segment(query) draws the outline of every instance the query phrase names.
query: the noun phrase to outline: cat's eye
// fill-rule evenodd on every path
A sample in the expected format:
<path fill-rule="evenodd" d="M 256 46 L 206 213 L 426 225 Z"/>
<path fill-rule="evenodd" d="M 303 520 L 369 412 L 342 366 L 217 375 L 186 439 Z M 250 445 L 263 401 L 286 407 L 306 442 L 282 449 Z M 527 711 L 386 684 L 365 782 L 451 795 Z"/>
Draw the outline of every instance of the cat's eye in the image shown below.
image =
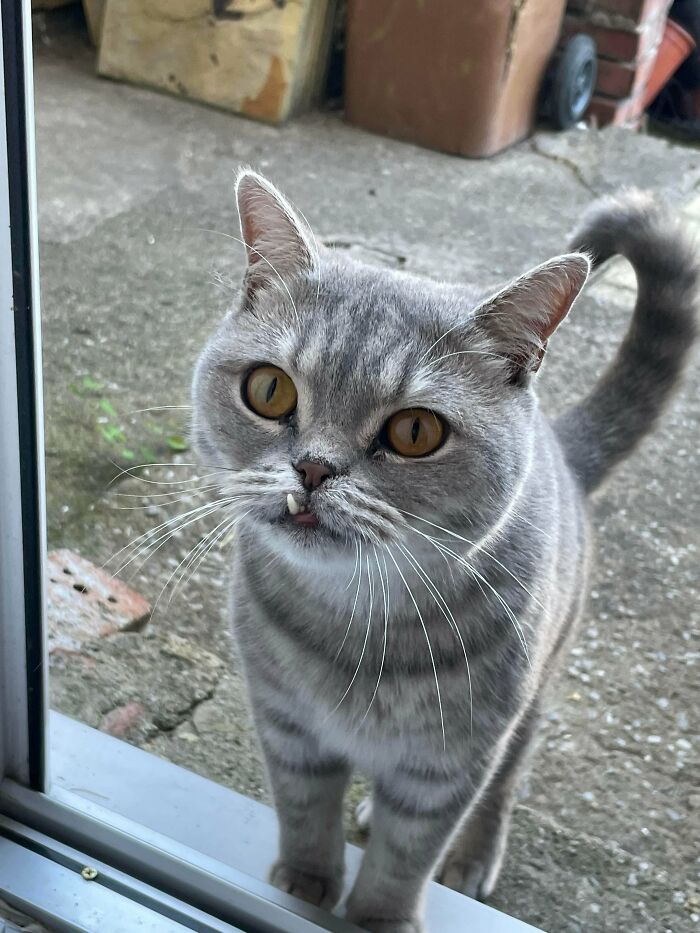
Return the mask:
<path fill-rule="evenodd" d="M 247 377 L 243 389 L 244 400 L 253 411 L 262 417 L 272 419 L 279 419 L 293 412 L 297 404 L 297 393 L 295 385 L 289 376 L 280 368 L 270 365 L 262 365 L 252 370 Z"/>
<path fill-rule="evenodd" d="M 385 431 L 386 441 L 391 449 L 405 457 L 422 457 L 432 453 L 439 448 L 445 438 L 445 425 L 441 418 L 432 411 L 425 409 L 406 409 L 394 414 L 387 423 Z"/>

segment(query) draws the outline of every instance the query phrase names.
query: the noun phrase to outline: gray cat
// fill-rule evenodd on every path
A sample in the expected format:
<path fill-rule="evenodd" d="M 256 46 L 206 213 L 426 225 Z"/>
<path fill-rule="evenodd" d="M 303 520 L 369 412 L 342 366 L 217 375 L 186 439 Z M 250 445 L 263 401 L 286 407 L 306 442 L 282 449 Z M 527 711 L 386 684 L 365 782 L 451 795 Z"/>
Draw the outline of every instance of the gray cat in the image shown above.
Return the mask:
<path fill-rule="evenodd" d="M 366 267 L 318 246 L 304 223 L 268 181 L 247 169 L 238 178 L 237 197 L 248 261 L 242 303 L 227 316 L 201 356 L 194 380 L 194 429 L 201 460 L 222 472 L 223 526 L 239 524 L 231 586 L 234 626 L 279 819 L 279 856 L 270 873 L 275 886 L 330 909 L 340 898 L 343 880 L 342 798 L 353 768 L 373 779 L 372 799 L 360 807 L 360 820 L 371 823 L 370 838 L 346 910 L 349 919 L 371 932 L 421 931 L 426 882 L 436 874 L 445 884 L 481 899 L 492 891 L 501 867 L 514 797 L 538 723 L 542 693 L 563 655 L 585 602 L 591 535 L 587 497 L 653 426 L 677 383 L 694 332 L 699 270 L 693 250 L 671 219 L 646 196 L 633 192 L 600 202 L 585 217 L 569 253 L 544 263 L 488 297 L 464 287 Z M 552 424 L 539 409 L 533 385 L 548 339 L 567 314 L 595 263 L 619 252 L 637 271 L 640 292 L 630 329 L 611 367 L 585 400 Z"/>

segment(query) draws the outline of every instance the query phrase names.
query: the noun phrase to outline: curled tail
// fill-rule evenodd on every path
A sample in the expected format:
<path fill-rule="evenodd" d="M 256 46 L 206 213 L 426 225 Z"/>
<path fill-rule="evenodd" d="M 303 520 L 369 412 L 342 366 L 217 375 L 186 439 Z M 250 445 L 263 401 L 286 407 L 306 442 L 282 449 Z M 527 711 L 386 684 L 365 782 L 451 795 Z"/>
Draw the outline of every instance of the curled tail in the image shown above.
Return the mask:
<path fill-rule="evenodd" d="M 626 257 L 633 267 L 637 278 L 638 294 L 631 325 L 615 358 L 588 396 L 556 420 L 555 429 L 571 466 L 586 492 L 592 492 L 616 464 L 627 456 L 644 436 L 652 430 L 678 383 L 697 329 L 696 318 L 700 272 L 696 248 L 671 215 L 642 192 L 628 191 L 618 197 L 602 199 L 594 204 L 585 215 L 570 245 L 571 249 L 589 252 L 596 266 L 617 253 Z"/>

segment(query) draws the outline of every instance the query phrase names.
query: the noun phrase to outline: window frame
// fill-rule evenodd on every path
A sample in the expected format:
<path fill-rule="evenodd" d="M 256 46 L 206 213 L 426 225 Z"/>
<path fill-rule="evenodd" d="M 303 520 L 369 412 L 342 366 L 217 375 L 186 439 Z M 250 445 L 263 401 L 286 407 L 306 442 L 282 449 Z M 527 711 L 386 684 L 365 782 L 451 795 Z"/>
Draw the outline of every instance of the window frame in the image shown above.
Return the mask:
<path fill-rule="evenodd" d="M 0 40 L 3 62 L 0 113 L 6 132 L 0 134 L 0 421 L 5 439 L 0 446 L 0 896 L 62 930 L 119 930 L 115 917 L 130 917 L 129 926 L 152 929 L 311 933 L 316 930 L 350 933 L 357 927 L 273 888 L 264 879 L 263 862 L 273 859 L 277 829 L 272 809 L 47 709 L 48 673 L 45 620 L 46 531 L 38 241 L 30 0 L 0 0 Z M 429 897 L 430 929 L 456 933 L 467 925 L 494 933 L 523 933 L 534 928 L 433 883 Z M 215 825 L 223 806 L 230 815 L 233 832 L 231 847 L 207 839 L 207 827 Z M 168 816 L 178 806 L 194 809 L 194 817 L 180 832 L 168 830 Z M 155 778 L 172 793 L 138 795 Z M 359 865 L 360 850 L 348 845 L 351 878 Z M 80 874 L 86 865 L 97 868 L 97 878 L 89 881 Z"/>

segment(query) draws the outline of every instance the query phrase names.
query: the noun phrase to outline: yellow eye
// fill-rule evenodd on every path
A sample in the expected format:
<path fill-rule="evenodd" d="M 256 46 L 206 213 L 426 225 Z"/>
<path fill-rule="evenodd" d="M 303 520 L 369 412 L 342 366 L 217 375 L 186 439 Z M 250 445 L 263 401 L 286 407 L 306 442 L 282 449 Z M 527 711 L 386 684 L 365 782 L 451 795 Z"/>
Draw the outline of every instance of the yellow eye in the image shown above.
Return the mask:
<path fill-rule="evenodd" d="M 389 420 L 386 427 L 386 436 L 390 447 L 396 452 L 407 457 L 422 457 L 434 452 L 442 443 L 445 432 L 444 422 L 434 412 L 424 409 L 407 409 L 394 414 Z"/>
<path fill-rule="evenodd" d="M 251 409 L 263 418 L 277 419 L 292 413 L 297 406 L 297 393 L 294 383 L 286 373 L 277 367 L 270 365 L 263 365 L 253 370 L 247 377 L 244 388 L 244 398 Z"/>

